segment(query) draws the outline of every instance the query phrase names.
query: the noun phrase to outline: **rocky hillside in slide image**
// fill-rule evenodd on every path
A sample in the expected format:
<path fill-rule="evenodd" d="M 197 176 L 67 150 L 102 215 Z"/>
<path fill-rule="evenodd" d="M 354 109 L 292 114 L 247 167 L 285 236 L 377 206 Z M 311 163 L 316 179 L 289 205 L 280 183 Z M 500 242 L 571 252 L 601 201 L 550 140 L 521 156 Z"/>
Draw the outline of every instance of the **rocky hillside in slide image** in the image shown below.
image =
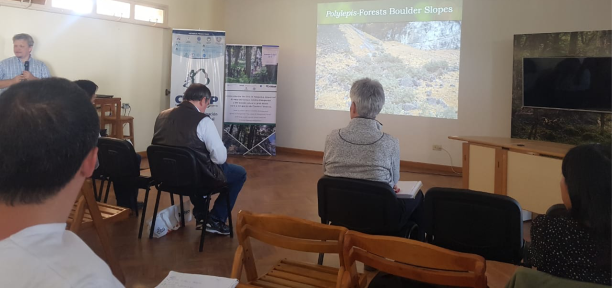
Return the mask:
<path fill-rule="evenodd" d="M 347 110 L 350 104 L 349 93 L 351 82 L 363 77 L 368 77 L 379 80 L 385 89 L 386 103 L 382 113 L 434 117 L 456 119 L 458 107 L 459 53 L 459 34 L 449 38 L 449 33 L 458 33 L 460 22 L 454 21 L 437 21 L 435 25 L 428 25 L 419 38 L 412 33 L 410 37 L 406 36 L 408 28 L 413 28 L 414 23 L 387 23 L 363 24 L 319 25 L 318 30 L 316 85 L 315 107 L 320 109 Z M 421 49 L 402 43 L 408 40 L 421 42 Z M 356 27 L 372 32 L 367 33 Z M 423 43 L 428 43 L 426 48 Z"/>

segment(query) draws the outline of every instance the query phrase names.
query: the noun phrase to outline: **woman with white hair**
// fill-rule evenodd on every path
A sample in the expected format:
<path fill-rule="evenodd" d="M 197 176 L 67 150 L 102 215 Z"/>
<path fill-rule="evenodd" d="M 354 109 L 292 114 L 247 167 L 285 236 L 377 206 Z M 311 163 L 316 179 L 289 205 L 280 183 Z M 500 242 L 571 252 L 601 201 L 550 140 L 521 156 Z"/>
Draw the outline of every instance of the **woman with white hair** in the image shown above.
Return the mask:
<path fill-rule="evenodd" d="M 351 121 L 347 127 L 332 131 L 326 140 L 323 165 L 325 176 L 358 179 L 388 183 L 396 192 L 400 191 L 396 186 L 400 178 L 399 169 L 400 155 L 399 140 L 390 135 L 382 132 L 382 124 L 375 119 L 384 106 L 385 98 L 383 87 L 379 82 L 365 77 L 353 83 L 350 92 L 351 103 L 350 112 Z M 414 199 L 397 199 L 405 204 L 402 219 L 398 219 L 400 228 L 411 219 L 419 225 L 421 212 L 419 208 L 423 200 L 423 195 L 420 190 Z"/>

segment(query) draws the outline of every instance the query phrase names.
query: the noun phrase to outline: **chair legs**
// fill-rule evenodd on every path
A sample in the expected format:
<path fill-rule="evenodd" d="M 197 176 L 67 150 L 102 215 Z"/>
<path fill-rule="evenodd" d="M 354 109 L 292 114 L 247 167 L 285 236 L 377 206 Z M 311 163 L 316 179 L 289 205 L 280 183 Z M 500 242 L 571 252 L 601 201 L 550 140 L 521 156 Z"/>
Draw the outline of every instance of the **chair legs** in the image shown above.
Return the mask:
<path fill-rule="evenodd" d="M 95 180 L 92 176 L 92 183 L 94 195 L 94 197 L 96 201 L 99 201 L 98 193 L 97 189 L 98 190 L 96 186 L 96 178 Z"/>
<path fill-rule="evenodd" d="M 179 195 L 180 203 L 180 208 L 181 222 L 181 226 L 184 227 L 185 227 L 184 208 L 183 196 Z"/>
<path fill-rule="evenodd" d="M 202 252 L 203 250 L 203 246 L 205 238 L 206 229 L 206 225 L 208 222 L 210 214 L 209 207 L 210 209 L 210 204 L 211 194 L 210 194 L 206 197 L 205 204 L 205 210 L 204 208 L 205 213 L 205 217 L 204 222 L 202 228 L 201 236 L 199 246 L 199 252 Z"/>
<path fill-rule="evenodd" d="M 112 181 L 109 178 L 107 185 L 104 199 L 104 203 L 107 203 L 108 198 L 109 194 L 109 192 Z"/>
<path fill-rule="evenodd" d="M 322 265 L 323 263 L 324 257 L 324 253 L 319 253 L 318 261 L 318 265 Z M 331 224 L 326 219 L 322 218 L 321 219 L 321 223 L 327 225 Z"/>
<path fill-rule="evenodd" d="M 141 214 L 141 218 L 138 236 L 138 239 L 141 239 L 142 233 L 143 228 L 146 214 L 146 210 L 148 202 L 148 199 L 150 188 L 147 188 L 145 194 L 144 204 L 142 213 Z"/>
<path fill-rule="evenodd" d="M 228 195 L 228 197 L 226 197 L 227 201 L 226 200 L 228 214 L 228 218 L 230 234 L 230 238 L 233 238 L 233 231 L 232 214 L 231 205 L 230 201 L 229 192 L 226 188 L 225 193 L 229 194 Z"/>
<path fill-rule="evenodd" d="M 156 187 L 158 191 L 157 198 L 156 196 L 156 201 L 154 209 L 154 213 L 153 215 L 151 227 L 149 235 L 149 239 L 152 239 L 155 225 L 156 219 L 157 214 L 160 200 L 161 192 L 158 187 Z M 144 213 L 143 214 L 144 216 Z"/>
<path fill-rule="evenodd" d="M 205 214 L 199 246 L 199 252 L 203 252 L 203 245 L 205 240 L 206 228 L 210 215 L 210 210 L 211 194 L 206 196 L 204 208 Z M 153 234 L 157 216 L 161 194 L 163 192 L 156 187 L 158 191 L 154 208 L 154 211 L 151 225 L 152 229 L 150 231 L 149 235 L 149 239 L 153 238 Z M 141 222 L 140 224 L 138 238 L 141 239 L 142 232 L 144 225 L 144 220 L 146 213 L 146 209 L 148 201 L 149 189 L 147 189 L 145 194 L 144 205 L 141 217 Z M 230 232 L 230 237 L 233 238 L 233 225 L 231 212 L 230 208 L 231 204 L 228 196 L 226 204 L 228 209 L 228 217 Z M 180 196 L 181 221 L 181 225 L 185 228 L 184 209 L 184 202 L 182 196 L 178 195 Z M 171 199 L 171 204 L 174 205 L 173 193 L 170 193 Z M 221 193 L 229 193 L 227 190 Z"/>
<path fill-rule="evenodd" d="M 95 179 L 92 179 L 93 188 L 94 192 L 95 199 L 97 202 L 101 202 L 102 197 L 104 188 L 105 180 L 106 182 L 105 178 L 102 177 L 100 180 L 100 185 L 99 190 L 96 186 L 95 181 L 96 183 Z"/>

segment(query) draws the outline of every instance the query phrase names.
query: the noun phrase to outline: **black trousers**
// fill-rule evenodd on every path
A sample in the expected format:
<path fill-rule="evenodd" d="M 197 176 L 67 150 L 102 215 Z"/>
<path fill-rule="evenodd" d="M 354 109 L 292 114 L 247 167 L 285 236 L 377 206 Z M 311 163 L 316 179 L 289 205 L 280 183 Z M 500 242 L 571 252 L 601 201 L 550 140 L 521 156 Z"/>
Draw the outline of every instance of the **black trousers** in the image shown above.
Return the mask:
<path fill-rule="evenodd" d="M 117 179 L 112 179 L 116 198 L 117 202 L 117 206 L 119 206 L 132 209 L 136 207 L 138 192 L 138 184 L 137 179 L 133 178 L 121 178 Z M 135 155 L 138 159 L 138 165 L 140 165 L 142 157 L 138 154 Z"/>
<path fill-rule="evenodd" d="M 424 223 L 424 210 L 423 208 L 424 196 L 422 191 L 419 191 L 414 198 L 410 199 L 397 199 L 403 204 L 402 206 L 403 210 L 402 217 L 400 221 L 400 227 L 407 228 L 406 226 L 411 222 L 416 223 L 419 227 L 419 231 L 422 232 Z"/>
<path fill-rule="evenodd" d="M 138 189 L 136 181 L 132 178 L 133 179 L 114 179 L 113 186 L 115 193 L 117 204 L 119 206 L 133 209 L 136 205 L 137 197 L 138 193 Z"/>

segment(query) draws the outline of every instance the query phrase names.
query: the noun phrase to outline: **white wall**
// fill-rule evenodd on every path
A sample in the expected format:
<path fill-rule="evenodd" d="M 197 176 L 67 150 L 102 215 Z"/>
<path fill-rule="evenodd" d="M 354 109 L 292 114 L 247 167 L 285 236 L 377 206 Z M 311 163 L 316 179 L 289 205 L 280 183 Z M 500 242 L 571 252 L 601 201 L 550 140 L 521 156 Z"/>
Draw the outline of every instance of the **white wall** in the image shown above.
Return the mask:
<path fill-rule="evenodd" d="M 380 115 L 379 119 L 384 125 L 384 131 L 400 139 L 402 160 L 437 164 L 450 165 L 447 153 L 431 151 L 432 144 L 440 144 L 452 153 L 455 166 L 461 166 L 461 143 L 447 139 L 448 135 L 510 137 L 511 92 L 513 35 L 518 34 L 611 29 L 612 0 L 577 1 L 573 0 L 464 0 L 462 32 L 461 69 L 459 92 L 459 120 L 452 120 L 407 116 Z M 348 112 L 314 110 L 314 90 L 316 46 L 316 7 L 318 2 L 335 2 L 326 0 L 225 0 L 225 27 L 229 43 L 258 44 L 277 44 L 281 47 L 279 64 L 277 134 L 277 146 L 323 151 L 326 134 L 333 129 L 345 126 L 349 120 Z"/>
<path fill-rule="evenodd" d="M 159 112 L 169 106 L 169 100 L 164 94 L 165 89 L 170 89 L 171 30 L 69 15 L 0 6 L 0 18 L 3 22 L 0 26 L 0 59 L 13 56 L 12 43 L 12 35 L 19 33 L 29 33 L 36 39 L 32 56 L 45 62 L 50 68 L 52 75 L 73 80 L 82 79 L 89 79 L 97 83 L 99 87 L 98 94 L 111 94 L 122 98 L 122 102 L 129 103 L 132 108 L 131 114 L 134 118 L 136 151 L 145 151 L 152 138 L 154 121 Z M 216 2 L 220 0 L 149 0 L 148 2 L 167 5 L 169 9 L 169 25 L 174 28 L 208 28 L 202 26 L 211 24 L 200 19 L 211 19 L 215 11 L 211 10 L 202 11 L 196 10 L 196 5 L 201 7 L 208 2 Z"/>

